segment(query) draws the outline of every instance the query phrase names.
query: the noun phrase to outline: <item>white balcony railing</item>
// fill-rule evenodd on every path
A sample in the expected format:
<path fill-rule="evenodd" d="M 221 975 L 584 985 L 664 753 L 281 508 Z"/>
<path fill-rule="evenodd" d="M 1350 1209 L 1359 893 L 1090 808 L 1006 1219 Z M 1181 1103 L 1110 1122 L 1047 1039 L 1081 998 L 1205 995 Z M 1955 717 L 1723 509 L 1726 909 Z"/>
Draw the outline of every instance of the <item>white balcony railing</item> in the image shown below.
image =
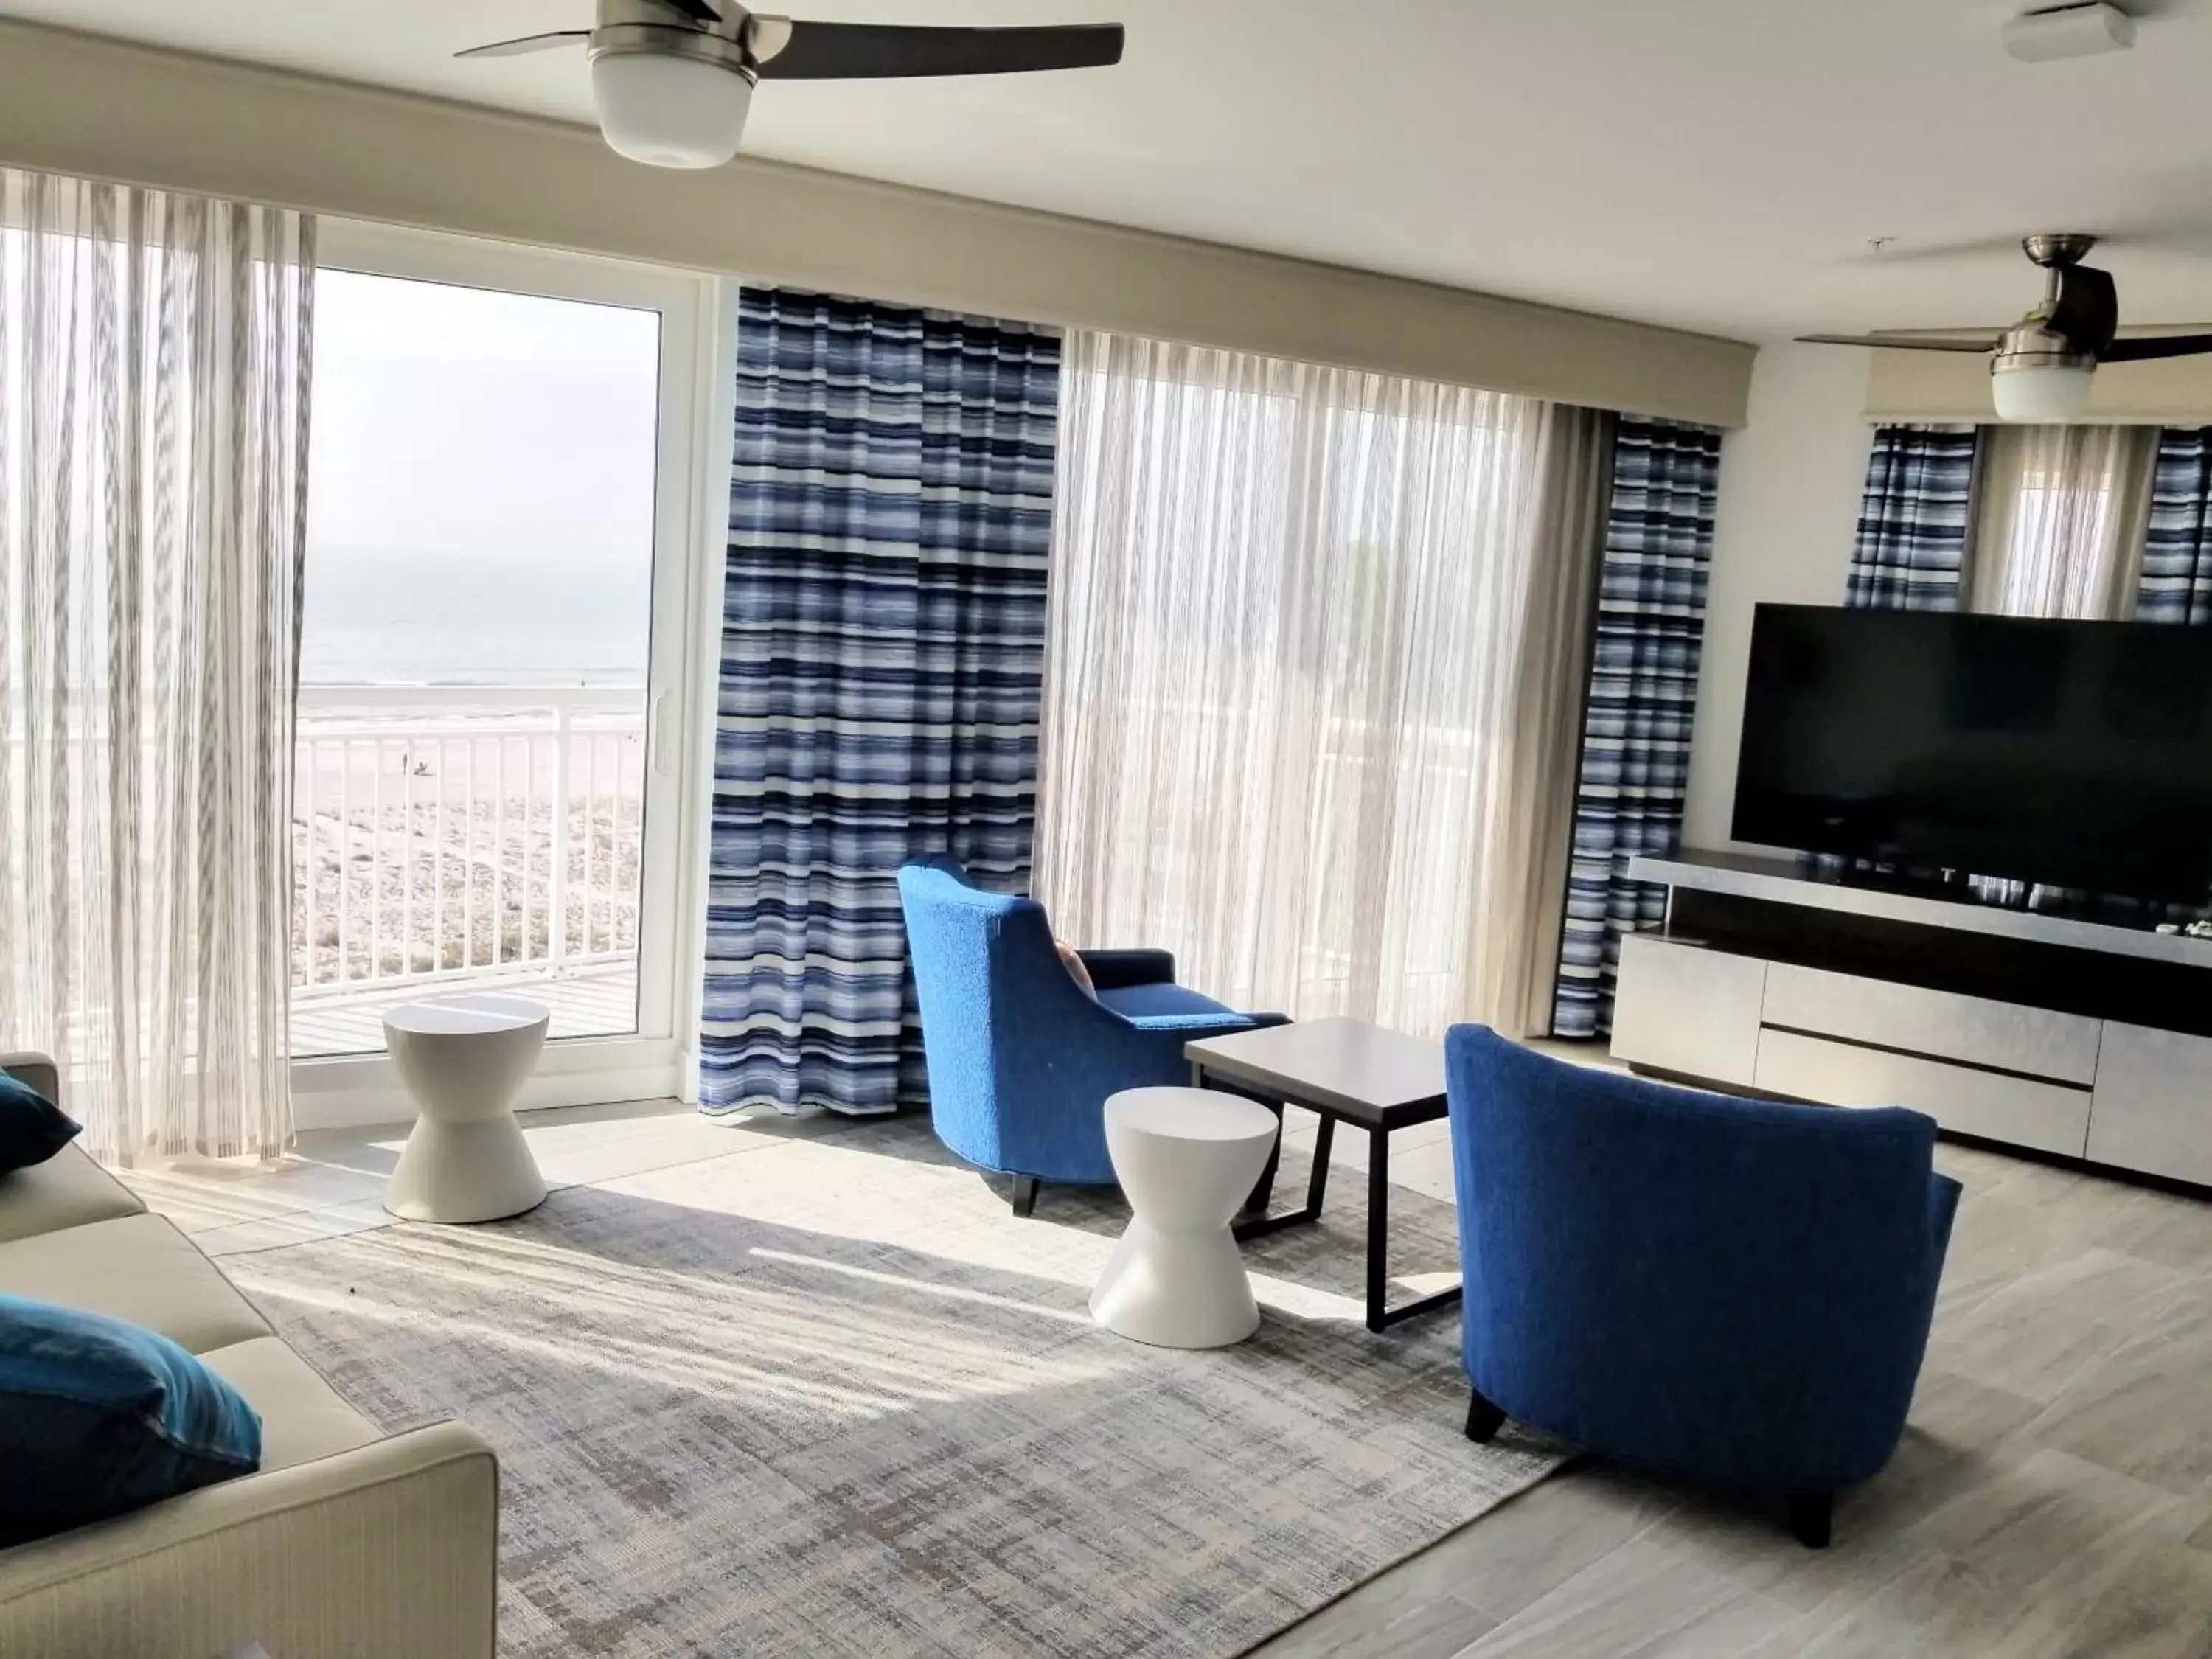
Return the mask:
<path fill-rule="evenodd" d="M 635 954 L 645 769 L 645 694 L 640 688 L 303 687 L 299 696 L 294 818 L 293 980 L 296 999 L 311 1003 L 414 981 L 456 981 L 629 961 Z"/>

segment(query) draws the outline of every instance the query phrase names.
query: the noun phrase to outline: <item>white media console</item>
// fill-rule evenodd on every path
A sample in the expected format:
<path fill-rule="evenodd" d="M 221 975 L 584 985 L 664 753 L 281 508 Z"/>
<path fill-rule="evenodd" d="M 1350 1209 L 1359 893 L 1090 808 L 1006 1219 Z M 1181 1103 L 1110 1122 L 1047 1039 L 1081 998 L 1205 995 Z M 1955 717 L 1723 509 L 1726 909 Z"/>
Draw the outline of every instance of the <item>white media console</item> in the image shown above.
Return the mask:
<path fill-rule="evenodd" d="M 1623 939 L 1611 1049 L 1635 1069 L 1741 1091 L 1845 1106 L 1903 1104 L 1930 1114 L 1946 1131 L 2172 1180 L 2212 1186 L 2212 939 L 1820 878 L 1787 858 L 1688 853 L 1635 860 L 1632 875 L 1669 888 L 1666 927 Z"/>

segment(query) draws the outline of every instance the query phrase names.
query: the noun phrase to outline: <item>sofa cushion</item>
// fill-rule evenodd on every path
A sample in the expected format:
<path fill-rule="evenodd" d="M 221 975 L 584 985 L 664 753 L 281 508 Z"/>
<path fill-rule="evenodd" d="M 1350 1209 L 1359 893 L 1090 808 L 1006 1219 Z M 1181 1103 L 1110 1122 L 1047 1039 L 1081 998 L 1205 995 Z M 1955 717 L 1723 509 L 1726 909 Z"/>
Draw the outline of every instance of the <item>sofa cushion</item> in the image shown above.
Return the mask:
<path fill-rule="evenodd" d="M 0 1072 L 0 1170 L 15 1170 L 42 1164 L 63 1149 L 79 1133 L 82 1127 L 30 1084 L 6 1072 Z"/>
<path fill-rule="evenodd" d="M 1234 1012 L 1220 1003 L 1173 982 L 1158 982 L 1098 990 L 1096 994 L 1099 1004 L 1127 1018 L 1166 1015 L 1217 1014 L 1234 1018 Z"/>
<path fill-rule="evenodd" d="M 383 1437 L 378 1427 L 347 1404 L 313 1367 L 273 1335 L 209 1350 L 199 1356 L 203 1363 L 232 1385 L 260 1415 L 263 1429 L 261 1468 L 265 1470 L 283 1468 L 369 1444 Z"/>
<path fill-rule="evenodd" d="M 0 1291 L 124 1319 L 160 1333 L 195 1353 L 271 1334 L 268 1324 L 173 1224 L 159 1216 L 143 1214 L 100 1221 L 0 1244 Z"/>
<path fill-rule="evenodd" d="M 0 1294 L 0 1539 L 21 1540 L 103 1520 L 257 1468 L 262 1447 L 260 1419 L 238 1391 L 174 1342 L 128 1322 L 30 1298 Z"/>
<path fill-rule="evenodd" d="M 41 1164 L 0 1174 L 0 1243 L 100 1221 L 143 1213 L 144 1203 L 76 1145 L 70 1145 Z"/>

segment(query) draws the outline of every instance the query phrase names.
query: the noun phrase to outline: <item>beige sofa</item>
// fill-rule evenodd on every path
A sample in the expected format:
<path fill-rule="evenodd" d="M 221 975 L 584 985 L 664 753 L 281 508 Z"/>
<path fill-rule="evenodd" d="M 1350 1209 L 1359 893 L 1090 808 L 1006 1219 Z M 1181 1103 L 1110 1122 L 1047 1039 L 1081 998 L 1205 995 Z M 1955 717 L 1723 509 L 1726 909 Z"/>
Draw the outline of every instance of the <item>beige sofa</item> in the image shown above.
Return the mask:
<path fill-rule="evenodd" d="M 274 1659 L 486 1659 L 495 1652 L 499 1472 L 490 1447 L 459 1423 L 386 1437 L 337 1395 L 182 1234 L 73 1146 L 44 1164 L 0 1176 L 0 1291 L 125 1317 L 168 1335 L 228 1379 L 263 1416 L 264 1441 L 261 1471 L 64 1534 L 0 1550 L 0 1654 L 9 1659 L 210 1659 L 258 1643 Z M 53 1066 L 38 1057 L 0 1057 L 0 1066 L 58 1099 Z"/>

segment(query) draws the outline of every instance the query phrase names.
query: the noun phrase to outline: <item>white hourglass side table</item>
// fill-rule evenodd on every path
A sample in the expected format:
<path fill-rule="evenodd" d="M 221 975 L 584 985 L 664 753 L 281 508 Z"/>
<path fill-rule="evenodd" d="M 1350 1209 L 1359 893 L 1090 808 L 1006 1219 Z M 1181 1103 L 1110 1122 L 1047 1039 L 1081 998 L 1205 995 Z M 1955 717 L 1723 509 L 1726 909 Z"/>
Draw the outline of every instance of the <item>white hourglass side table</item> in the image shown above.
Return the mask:
<path fill-rule="evenodd" d="M 546 1038 L 550 1012 L 541 1005 L 514 995 L 465 994 L 394 1006 L 383 1016 L 387 1048 L 420 1112 L 387 1185 L 384 1209 L 405 1219 L 444 1223 L 479 1223 L 520 1214 L 543 1202 L 547 1189 L 514 1115 L 513 1103 L 538 1062 Z"/>
<path fill-rule="evenodd" d="M 1119 1334 L 1154 1346 L 1179 1348 L 1214 1348 L 1243 1341 L 1258 1327 L 1259 1312 L 1230 1225 L 1265 1168 L 1279 1129 L 1275 1115 L 1256 1102 L 1213 1091 L 1162 1085 L 1117 1092 L 1104 1103 L 1104 1127 L 1111 1162 L 1134 1214 L 1089 1302 L 1095 1320 Z"/>

